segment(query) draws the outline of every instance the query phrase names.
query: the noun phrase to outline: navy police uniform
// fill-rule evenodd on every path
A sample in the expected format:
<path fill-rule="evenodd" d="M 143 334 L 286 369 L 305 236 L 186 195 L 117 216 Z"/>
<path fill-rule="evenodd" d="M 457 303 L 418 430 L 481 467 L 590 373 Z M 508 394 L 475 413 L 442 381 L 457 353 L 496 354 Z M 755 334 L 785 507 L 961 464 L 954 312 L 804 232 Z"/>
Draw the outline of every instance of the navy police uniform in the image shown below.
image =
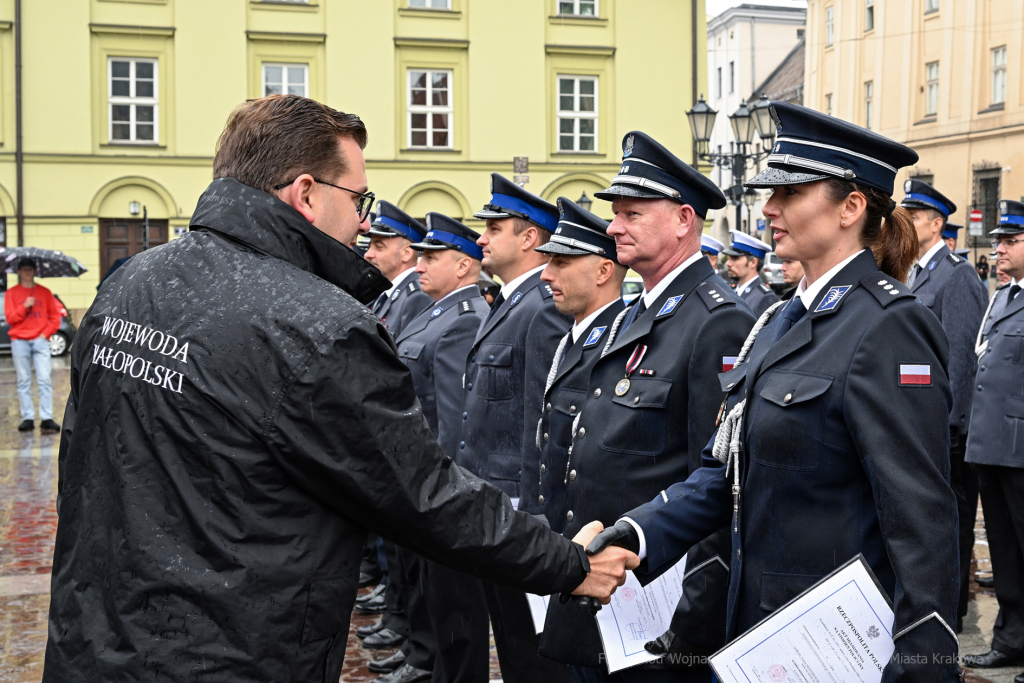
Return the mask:
<path fill-rule="evenodd" d="M 397 337 L 403 326 L 432 304 L 433 300 L 421 291 L 418 276 L 411 272 L 394 284 L 393 290 L 378 297 L 371 306 L 371 311 L 380 318 L 393 337 Z M 389 202 L 379 201 L 377 214 L 369 231 L 370 235 L 389 238 L 401 237 L 416 243 L 422 240 L 427 231 L 423 225 Z"/>
<path fill-rule="evenodd" d="M 954 254 L 940 241 L 927 256 L 927 262 L 915 264 L 909 280 L 911 290 L 920 302 L 930 309 L 939 320 L 949 343 L 948 376 L 953 399 L 953 408 L 949 418 L 950 432 L 951 485 L 957 498 L 959 530 L 960 596 L 958 607 L 958 623 L 966 615 L 970 574 L 970 564 L 974 541 L 974 527 L 978 499 L 976 475 L 964 461 L 971 401 L 977 365 L 975 341 L 988 300 L 987 293 L 971 263 Z M 912 178 L 904 183 L 905 196 L 900 206 L 909 209 L 929 209 L 937 212 L 945 219 L 957 210 L 955 204 L 929 184 Z M 945 224 L 941 236 L 947 236 Z"/>
<path fill-rule="evenodd" d="M 572 424 L 587 395 L 591 368 L 599 357 L 608 331 L 624 307 L 620 297 L 609 304 L 573 339 L 575 328 L 565 335 L 559 344 L 550 367 L 542 400 L 544 407 L 537 428 L 536 443 L 542 449 L 539 471 L 539 502 L 552 529 L 560 533 L 565 525 L 565 487 L 570 479 L 575 480 L 576 472 L 567 468 Z M 590 254 L 602 256 L 618 264 L 614 238 L 606 234 L 609 223 L 562 196 L 556 201 L 560 214 L 558 226 L 549 243 L 535 249 L 541 253 L 577 256 Z"/>
<path fill-rule="evenodd" d="M 979 365 L 976 377 L 966 458 L 977 470 L 999 610 L 993 634 L 991 649 L 1019 658 L 1024 655 L 1024 299 L 1017 284 L 1012 281 L 997 288 L 978 336 Z M 999 226 L 989 234 L 1024 237 L 1024 203 L 1004 199 L 1000 204 Z"/>
<path fill-rule="evenodd" d="M 569 456 L 563 535 L 572 539 L 587 522 L 598 520 L 608 527 L 627 511 L 700 467 L 700 452 L 713 432 L 722 395 L 717 375 L 734 361 L 755 319 L 697 249 L 649 305 L 639 296 L 630 308 L 619 315 L 600 343 L 600 356 L 594 363 L 586 393 L 577 405 L 575 432 Z M 595 195 L 608 201 L 622 196 L 650 199 L 670 199 L 692 206 L 698 217 L 726 203 L 717 187 L 646 134 L 634 131 L 624 137 L 622 168 L 610 188 Z M 555 600 L 550 603 L 542 639 L 542 655 L 579 667 L 576 675 L 584 680 L 607 677 L 598 630 L 590 613 L 573 600 L 564 605 Z M 702 599 L 689 606 L 688 614 L 678 619 L 682 639 L 692 643 L 708 636 L 708 626 L 723 614 L 727 568 L 702 556 L 690 558 L 690 566 L 706 565 L 692 580 L 707 587 Z M 617 673 L 611 680 L 678 680 L 685 672 L 669 672 L 640 668 Z M 711 680 L 710 668 L 689 672 L 700 680 Z M 721 555 L 728 560 L 728 536 L 723 533 Z M 723 645 L 722 630 L 710 636 Z"/>
<path fill-rule="evenodd" d="M 541 413 L 540 400 L 554 351 L 573 321 L 555 309 L 550 287 L 541 281 L 539 268 L 504 296 L 499 294 L 473 342 L 465 367 L 465 389 L 456 462 L 502 490 L 513 500 L 519 499 L 519 509 L 535 514 L 541 514 L 537 474 L 540 464 L 540 451 L 535 442 L 535 429 Z M 484 585 L 504 681 L 515 683 L 567 680 L 565 670 L 537 656 L 537 638 L 524 593 L 491 584 Z M 495 173 L 491 177 L 491 200 L 475 217 L 484 219 L 518 217 L 551 234 L 557 228 L 558 208 Z"/>
<path fill-rule="evenodd" d="M 647 554 L 636 574 L 645 582 L 671 566 L 693 543 L 723 525 L 731 532 L 732 550 L 727 633 L 732 640 L 850 559 L 861 553 L 894 604 L 894 656 L 884 668 L 882 682 L 954 682 L 958 676 L 956 634 L 957 566 L 955 498 L 949 486 L 948 417 L 952 403 L 946 372 L 948 344 L 939 323 L 896 278 L 879 271 L 870 250 L 865 249 L 827 273 L 807 309 L 798 295 L 774 312 L 742 362 L 722 377 L 722 388 L 731 392 L 715 446 L 705 449 L 703 469 L 627 515 L 642 531 Z M 897 168 L 917 162 L 914 151 L 855 126 L 796 105 L 773 102 L 771 112 L 780 132 L 766 170 L 747 184 L 754 187 L 800 184 L 835 177 L 891 193 Z M 740 449 L 728 477 L 723 462 L 730 458 L 729 440 L 739 437 Z"/>
<path fill-rule="evenodd" d="M 737 283 L 736 291 L 739 296 L 748 306 L 755 316 L 759 316 L 772 305 L 778 302 L 779 298 L 769 286 L 757 277 L 746 283 Z M 721 252 L 729 256 L 752 256 L 758 259 L 761 264 L 772 247 L 760 240 L 734 229 L 731 233 L 731 246 Z"/>

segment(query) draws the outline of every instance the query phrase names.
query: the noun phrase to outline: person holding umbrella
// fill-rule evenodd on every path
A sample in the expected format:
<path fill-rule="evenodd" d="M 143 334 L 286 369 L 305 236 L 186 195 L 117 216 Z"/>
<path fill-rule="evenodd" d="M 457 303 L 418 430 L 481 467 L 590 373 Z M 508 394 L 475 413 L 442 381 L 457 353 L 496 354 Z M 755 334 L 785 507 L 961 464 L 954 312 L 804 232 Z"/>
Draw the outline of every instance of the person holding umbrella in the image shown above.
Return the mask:
<path fill-rule="evenodd" d="M 51 368 L 49 339 L 60 327 L 60 315 L 54 298 L 49 289 L 35 283 L 36 267 L 33 258 L 24 257 L 19 260 L 17 268 L 19 284 L 8 290 L 5 297 L 5 313 L 11 340 L 11 350 L 17 376 L 17 388 L 22 419 L 17 430 L 24 432 L 33 431 L 35 412 L 31 391 L 32 369 L 34 365 L 39 394 L 39 409 L 41 433 L 58 433 L 62 427 L 53 420 L 52 407 Z"/>

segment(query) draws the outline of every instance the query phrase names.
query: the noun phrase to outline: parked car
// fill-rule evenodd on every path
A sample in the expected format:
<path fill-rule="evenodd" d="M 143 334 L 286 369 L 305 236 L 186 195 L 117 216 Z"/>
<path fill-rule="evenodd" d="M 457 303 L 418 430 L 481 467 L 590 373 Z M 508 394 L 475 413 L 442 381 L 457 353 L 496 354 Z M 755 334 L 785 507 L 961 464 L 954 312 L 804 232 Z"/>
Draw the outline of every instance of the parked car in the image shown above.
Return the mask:
<path fill-rule="evenodd" d="M 642 279 L 637 277 L 626 277 L 621 285 L 620 295 L 625 304 L 629 304 L 643 292 L 644 286 Z"/>
<path fill-rule="evenodd" d="M 767 252 L 761 272 L 762 278 L 768 285 L 774 288 L 783 287 L 785 283 L 782 272 L 782 268 L 783 260 L 774 252 Z"/>
<path fill-rule="evenodd" d="M 76 334 L 77 330 L 73 324 L 63 303 L 58 296 L 54 294 L 61 320 L 59 330 L 49 338 L 51 356 L 62 356 L 69 350 Z M 6 321 L 4 308 L 0 305 L 0 350 L 9 351 L 11 346 L 11 341 L 9 335 L 9 327 Z M 1 292 L 0 301 L 2 301 L 6 292 Z"/>

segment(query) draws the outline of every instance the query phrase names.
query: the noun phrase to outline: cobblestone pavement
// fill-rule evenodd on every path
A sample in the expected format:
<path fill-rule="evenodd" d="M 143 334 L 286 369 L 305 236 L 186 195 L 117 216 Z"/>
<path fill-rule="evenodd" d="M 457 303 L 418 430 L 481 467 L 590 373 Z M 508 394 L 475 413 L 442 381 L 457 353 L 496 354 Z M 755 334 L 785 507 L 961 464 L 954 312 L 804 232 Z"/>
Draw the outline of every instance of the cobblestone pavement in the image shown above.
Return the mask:
<path fill-rule="evenodd" d="M 56 489 L 59 436 L 41 436 L 38 431 L 23 435 L 15 429 L 20 421 L 13 368 L 9 354 L 0 357 L 0 683 L 37 683 L 41 678 L 46 632 L 53 539 L 57 521 L 54 505 Z M 997 609 L 993 591 L 979 588 L 973 581 L 970 609 L 960 641 L 962 654 L 987 651 Z M 356 627 L 374 622 L 378 617 L 353 614 L 346 653 L 346 661 L 341 680 L 348 682 L 372 681 L 377 677 L 365 668 L 371 659 L 392 654 L 393 650 L 368 651 L 362 648 L 354 633 Z M 53 378 L 55 418 L 61 420 L 68 393 L 69 368 L 66 359 L 54 359 Z M 966 679 L 972 683 L 1010 683 L 1024 667 L 971 672 Z M 987 543 L 979 509 L 978 540 L 972 569 L 983 574 L 991 572 Z M 501 679 L 492 640 L 491 659 L 491 680 Z"/>

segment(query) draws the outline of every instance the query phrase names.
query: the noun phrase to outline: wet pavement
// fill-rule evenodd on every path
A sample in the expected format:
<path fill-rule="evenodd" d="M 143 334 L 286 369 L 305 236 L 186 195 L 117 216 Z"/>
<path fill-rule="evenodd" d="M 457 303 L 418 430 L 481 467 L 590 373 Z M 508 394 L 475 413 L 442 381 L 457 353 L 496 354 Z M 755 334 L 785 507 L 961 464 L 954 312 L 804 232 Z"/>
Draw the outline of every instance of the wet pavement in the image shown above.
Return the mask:
<path fill-rule="evenodd" d="M 41 679 L 46 630 L 53 542 L 57 521 L 54 505 L 56 491 L 59 436 L 41 436 L 38 430 L 23 435 L 15 429 L 20 420 L 13 367 L 9 355 L 0 355 L 0 683 L 38 683 Z M 960 640 L 962 654 L 987 651 L 997 611 L 994 592 L 972 582 L 970 608 Z M 389 656 L 394 650 L 365 650 L 353 633 L 357 627 L 377 621 L 378 617 L 353 613 L 341 681 L 362 682 L 378 678 L 365 667 L 372 659 Z M 65 359 L 53 359 L 54 417 L 61 422 L 68 394 L 69 369 Z M 971 683 L 1010 683 L 1024 667 L 1014 668 L 973 672 L 966 679 Z M 987 542 L 979 509 L 978 539 L 972 570 L 983 575 L 991 573 Z M 492 640 L 491 659 L 491 680 L 501 679 Z"/>

